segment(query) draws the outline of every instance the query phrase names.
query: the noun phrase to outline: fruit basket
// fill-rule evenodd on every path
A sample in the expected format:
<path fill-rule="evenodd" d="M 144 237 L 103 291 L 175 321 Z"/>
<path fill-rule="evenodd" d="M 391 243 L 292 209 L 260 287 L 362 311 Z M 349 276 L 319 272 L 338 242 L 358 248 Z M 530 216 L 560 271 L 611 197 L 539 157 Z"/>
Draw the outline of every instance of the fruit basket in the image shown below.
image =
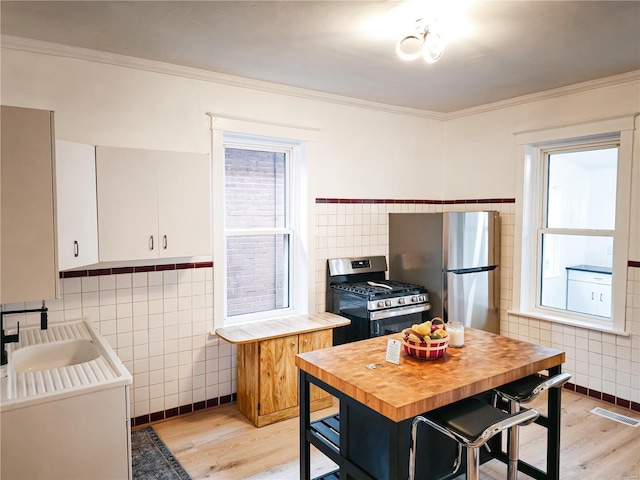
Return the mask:
<path fill-rule="evenodd" d="M 412 328 L 402 330 L 403 336 L 402 341 L 405 352 L 410 356 L 422 359 L 435 359 L 443 357 L 448 346 L 449 336 L 445 333 L 443 338 L 431 339 L 428 334 L 422 335 Z M 438 328 L 444 331 L 444 324 L 440 321 L 443 326 Z M 440 319 L 433 319 L 435 321 Z"/>

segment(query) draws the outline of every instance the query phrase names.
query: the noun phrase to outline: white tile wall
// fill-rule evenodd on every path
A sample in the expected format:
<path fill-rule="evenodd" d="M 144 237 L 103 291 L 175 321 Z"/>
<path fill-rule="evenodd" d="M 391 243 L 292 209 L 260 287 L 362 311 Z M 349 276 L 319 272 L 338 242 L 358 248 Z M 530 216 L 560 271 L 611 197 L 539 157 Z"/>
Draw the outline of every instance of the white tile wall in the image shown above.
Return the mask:
<path fill-rule="evenodd" d="M 199 268 L 61 279 L 61 298 L 47 302 L 50 323 L 87 318 L 108 341 L 133 376 L 131 392 L 131 413 L 134 418 L 231 395 L 236 392 L 236 356 L 234 347 L 208 334 L 213 324 L 212 268 Z M 19 320 L 22 326 L 39 325 L 39 314 L 6 317 L 14 322 Z M 21 305 L 5 305 L 5 310 L 39 307 L 39 305 Z"/>
<path fill-rule="evenodd" d="M 433 205 L 427 204 L 359 204 L 317 203 L 316 208 L 317 233 L 316 246 L 316 309 L 324 312 L 326 305 L 326 260 L 332 258 L 366 255 L 388 255 L 388 214 L 398 212 L 424 212 L 498 210 L 501 216 L 501 285 L 500 304 L 501 334 L 508 336 L 566 351 L 566 362 L 563 369 L 573 374 L 572 382 L 579 386 L 629 401 L 640 403 L 640 309 L 640 268 L 629 268 L 627 291 L 626 319 L 630 336 L 626 337 L 509 314 L 512 304 L 515 215 L 515 203 Z"/>
<path fill-rule="evenodd" d="M 237 362 L 235 346 L 209 335 L 213 322 L 213 291 L 212 267 L 61 279 L 62 298 L 48 302 L 50 323 L 87 317 L 110 343 L 134 377 L 131 398 L 131 411 L 134 418 L 235 394 L 237 390 Z M 626 316 L 631 336 L 624 337 L 508 314 L 512 302 L 514 207 L 513 203 L 447 205 L 375 203 L 357 204 L 318 203 L 316 207 L 316 311 L 325 311 L 326 263 L 327 258 L 369 255 L 388 255 L 388 214 L 394 212 L 416 212 L 497 210 L 501 212 L 502 233 L 501 306 L 501 328 L 504 335 L 565 350 L 567 359 L 564 369 L 573 374 L 572 382 L 579 386 L 640 404 L 640 268 L 629 268 Z M 39 325 L 39 314 L 7 316 L 7 329 L 13 328 L 16 320 L 23 326 Z M 5 309 L 39 308 L 39 304 L 4 305 Z"/>

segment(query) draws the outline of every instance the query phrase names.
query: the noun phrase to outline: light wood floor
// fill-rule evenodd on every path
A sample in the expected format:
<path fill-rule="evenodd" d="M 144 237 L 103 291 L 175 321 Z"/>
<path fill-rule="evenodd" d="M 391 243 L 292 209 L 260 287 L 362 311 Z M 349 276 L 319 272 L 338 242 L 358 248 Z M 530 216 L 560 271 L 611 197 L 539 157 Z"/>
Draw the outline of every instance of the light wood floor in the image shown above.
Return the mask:
<path fill-rule="evenodd" d="M 299 479 L 299 420 L 295 418 L 257 429 L 238 412 L 234 403 L 155 423 L 154 427 L 161 438 L 194 479 L 245 480 L 265 479 L 286 480 Z M 640 415 L 588 397 L 564 390 L 562 395 L 561 480 L 640 480 L 640 427 L 633 427 L 590 413 L 596 406 L 638 419 Z M 521 429 L 521 457 L 536 466 L 543 467 L 546 444 L 543 429 L 535 424 Z M 506 466 L 500 462 L 493 461 L 481 466 L 481 480 L 503 480 L 506 476 Z M 312 477 L 333 470 L 333 464 L 312 447 Z M 313 413 L 313 418 L 326 416 L 335 412 L 336 407 Z M 546 397 L 542 397 L 533 406 L 544 413 Z M 530 480 L 529 476 L 520 473 L 519 480 Z"/>

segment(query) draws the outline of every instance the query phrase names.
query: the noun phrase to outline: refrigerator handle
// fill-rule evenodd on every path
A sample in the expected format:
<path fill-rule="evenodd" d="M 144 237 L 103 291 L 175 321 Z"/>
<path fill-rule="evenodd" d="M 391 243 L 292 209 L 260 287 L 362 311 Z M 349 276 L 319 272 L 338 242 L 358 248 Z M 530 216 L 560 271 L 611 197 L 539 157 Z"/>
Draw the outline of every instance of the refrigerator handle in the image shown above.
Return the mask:
<path fill-rule="evenodd" d="M 492 265 L 490 266 L 480 267 L 461 269 L 449 270 L 450 273 L 457 274 L 475 273 L 480 272 L 491 271 L 496 269 L 498 265 Z"/>

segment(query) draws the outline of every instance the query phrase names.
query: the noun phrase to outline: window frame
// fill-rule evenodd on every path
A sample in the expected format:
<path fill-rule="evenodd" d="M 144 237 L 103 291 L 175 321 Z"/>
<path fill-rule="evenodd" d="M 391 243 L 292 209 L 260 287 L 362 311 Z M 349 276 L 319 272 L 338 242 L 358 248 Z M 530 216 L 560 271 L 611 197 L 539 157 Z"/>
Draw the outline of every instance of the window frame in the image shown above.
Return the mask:
<path fill-rule="evenodd" d="M 540 152 L 543 183 L 540 197 L 542 218 L 537 229 L 537 252 L 538 258 L 536 279 L 540 289 L 536 293 L 535 308 L 544 311 L 550 311 L 561 316 L 568 314 L 572 316 L 583 315 L 589 321 L 601 326 L 609 326 L 613 318 L 600 317 L 542 304 L 542 287 L 543 271 L 544 247 L 543 236 L 548 235 L 581 236 L 590 238 L 603 237 L 612 237 L 615 245 L 616 235 L 616 229 L 595 229 L 581 228 L 549 227 L 549 165 L 551 155 L 574 152 L 593 151 L 608 148 L 617 148 L 619 158 L 619 135 L 615 134 L 610 137 L 604 137 L 594 142 L 571 141 L 551 147 L 541 148 Z M 556 271 L 555 275 L 562 276 L 561 271 Z M 616 162 L 616 173 L 618 166 Z"/>
<path fill-rule="evenodd" d="M 308 213 L 308 142 L 315 141 L 317 132 L 311 129 L 265 123 L 221 116 L 208 113 L 211 118 L 212 167 L 212 213 L 213 289 L 212 301 L 213 315 L 213 330 L 227 326 L 305 313 L 309 312 L 309 262 L 305 257 L 309 250 Z M 227 317 L 226 300 L 227 279 L 225 219 L 225 147 L 231 145 L 253 145 L 263 149 L 280 148 L 290 151 L 288 175 L 289 179 L 288 206 L 289 226 L 292 230 L 289 261 L 290 277 L 290 300 L 288 308 L 231 317 Z"/>
<path fill-rule="evenodd" d="M 516 199 L 516 212 L 514 238 L 514 259 L 512 313 L 597 330 L 625 334 L 627 267 L 629 251 L 629 239 L 631 200 L 631 173 L 635 114 L 598 121 L 519 133 L 515 133 L 517 153 L 517 173 L 518 183 Z M 540 279 L 542 264 L 541 230 L 545 228 L 546 213 L 542 210 L 546 202 L 545 167 L 546 153 L 554 150 L 597 147 L 613 143 L 619 146 L 616 191 L 616 211 L 612 273 L 612 320 L 600 319 L 595 316 L 540 306 Z"/>

